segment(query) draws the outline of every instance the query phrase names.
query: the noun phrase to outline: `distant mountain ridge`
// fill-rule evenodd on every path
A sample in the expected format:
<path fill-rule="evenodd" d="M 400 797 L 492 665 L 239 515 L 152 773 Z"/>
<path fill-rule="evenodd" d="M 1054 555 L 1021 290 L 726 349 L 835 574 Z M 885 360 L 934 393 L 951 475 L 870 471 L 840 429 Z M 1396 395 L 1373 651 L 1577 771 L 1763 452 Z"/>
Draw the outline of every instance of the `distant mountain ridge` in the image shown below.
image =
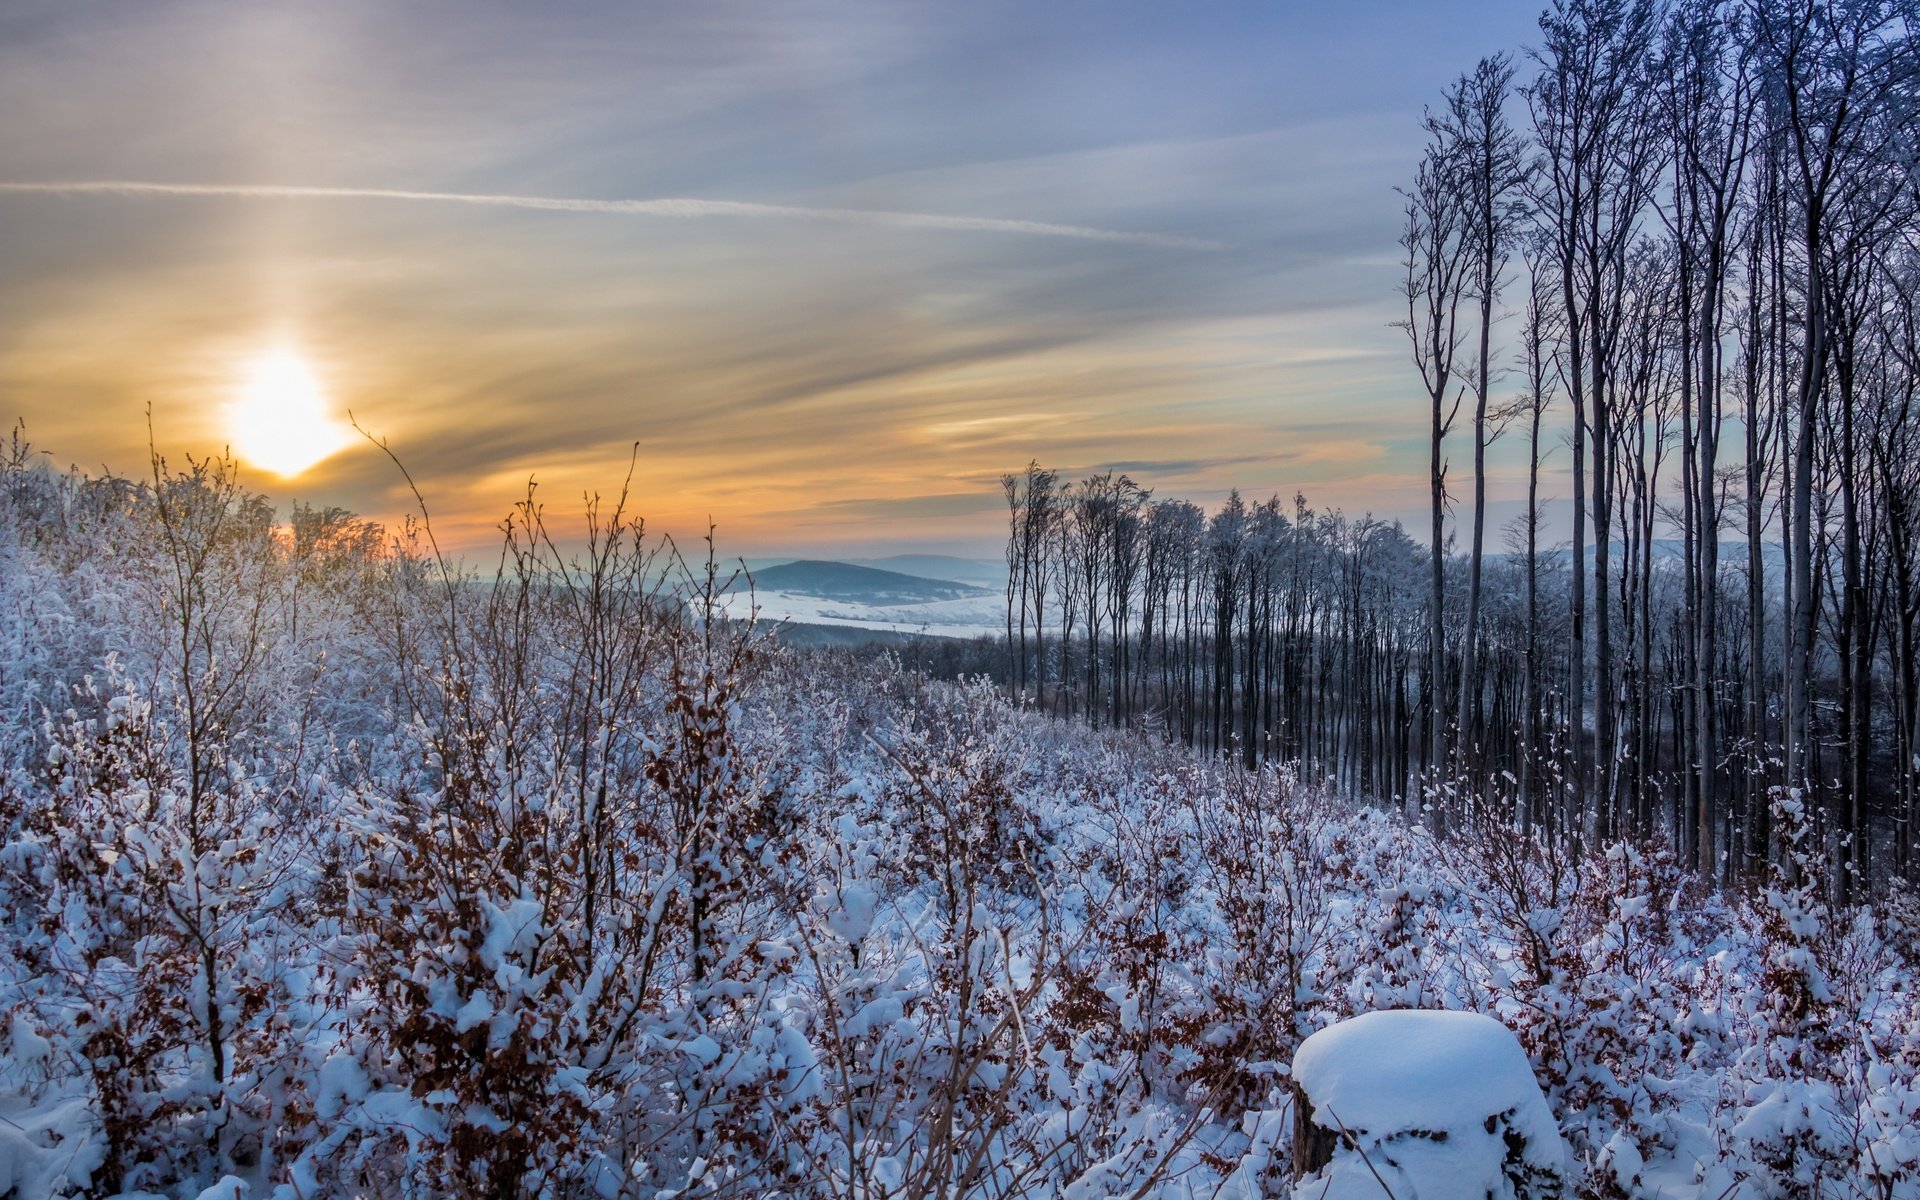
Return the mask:
<path fill-rule="evenodd" d="M 761 568 L 751 573 L 751 587 L 757 592 L 780 592 L 873 606 L 894 606 L 973 598 L 991 594 L 991 589 L 970 583 L 920 576 L 844 562 L 825 560 L 800 560 Z M 749 582 L 745 578 L 735 583 L 736 590 L 744 590 Z"/>
<path fill-rule="evenodd" d="M 857 565 L 923 578 L 964 583 L 997 590 L 1004 589 L 1008 572 L 1003 561 L 966 558 L 939 554 L 903 554 L 877 558 L 851 558 L 844 561 Z"/>
<path fill-rule="evenodd" d="M 1684 562 L 1689 549 L 1687 542 L 1670 538 L 1655 538 L 1651 544 L 1651 558 L 1657 567 Z M 1721 540 L 1718 545 L 1718 560 L 1723 569 L 1745 568 L 1748 549 L 1746 541 Z M 1762 568 L 1769 573 L 1785 570 L 1786 561 L 1785 550 L 1776 538 L 1761 541 Z M 1566 564 L 1572 561 L 1571 547 L 1563 543 L 1540 551 L 1542 561 Z M 1625 543 L 1617 539 L 1609 541 L 1609 552 L 1616 564 L 1625 557 L 1627 550 Z M 1524 553 L 1510 552 L 1499 556 L 1513 562 L 1524 564 Z M 1585 548 L 1586 559 L 1590 565 L 1594 562 L 1596 547 L 1589 543 Z"/>

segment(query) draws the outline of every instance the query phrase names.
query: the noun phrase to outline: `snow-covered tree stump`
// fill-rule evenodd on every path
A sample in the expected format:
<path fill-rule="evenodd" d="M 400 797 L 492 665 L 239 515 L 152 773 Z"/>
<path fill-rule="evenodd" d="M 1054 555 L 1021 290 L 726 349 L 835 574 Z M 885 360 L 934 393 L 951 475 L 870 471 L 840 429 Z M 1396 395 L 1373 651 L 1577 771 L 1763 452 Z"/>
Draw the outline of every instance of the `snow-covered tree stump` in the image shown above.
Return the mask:
<path fill-rule="evenodd" d="M 1515 1035 L 1496 1019 L 1476 1013 L 1404 1010 L 1366 1014 L 1315 1033 L 1302 1044 L 1294 1059 L 1296 1197 L 1322 1200 L 1534 1200 L 1561 1197 L 1566 1183 L 1566 1147 Z"/>

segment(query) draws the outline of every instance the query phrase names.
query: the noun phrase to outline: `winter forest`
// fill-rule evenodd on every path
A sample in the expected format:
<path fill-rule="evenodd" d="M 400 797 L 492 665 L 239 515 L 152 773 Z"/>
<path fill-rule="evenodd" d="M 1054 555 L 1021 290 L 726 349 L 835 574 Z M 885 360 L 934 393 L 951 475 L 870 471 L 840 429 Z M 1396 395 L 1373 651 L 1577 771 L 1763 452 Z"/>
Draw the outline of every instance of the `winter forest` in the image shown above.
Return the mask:
<path fill-rule="evenodd" d="M 1038 465 L 1006 477 L 1012 686 L 1045 709 L 1102 725 L 1146 723 L 1211 752 L 1296 764 L 1357 796 L 1430 808 L 1435 821 L 1480 806 L 1579 839 L 1661 839 L 1710 882 L 1760 881 L 1783 860 L 1772 800 L 1789 792 L 1802 800 L 1837 903 L 1914 878 L 1920 729 L 1920 439 L 1914 124 L 1915 65 L 1905 10 L 1885 5 L 1602 4 L 1556 7 L 1543 18 L 1538 49 L 1481 60 L 1428 114 L 1429 148 L 1404 189 L 1404 327 L 1430 427 L 1432 522 L 1421 534 L 1291 500 L 1231 501 L 1211 514 L 1110 472 L 1074 482 Z M 1526 441 L 1527 509 L 1507 528 L 1486 527 L 1486 451 L 1502 436 Z"/>
<path fill-rule="evenodd" d="M 0 1199 L 318 1200 L 322 1197 L 901 1200 L 1543 1200 L 1547 1197 L 1920 1200 L 1920 323 L 1920 13 L 1902 0 L 1555 0 L 1531 44 L 1483 59 L 1433 102 L 1401 192 L 1400 265 L 1381 276 L 1401 312 L 1408 419 L 1429 434 L 1431 523 L 1418 530 L 1278 496 L 1203 507 L 1122 472 L 1011 466 L 1004 476 L 1004 632 L 811 646 L 760 619 L 745 564 L 648 529 L 628 474 L 568 516 L 530 484 L 484 556 L 454 552 L 400 445 L 378 444 L 417 505 L 396 525 L 261 495 L 231 457 L 152 457 L 139 472 L 61 470 L 22 426 L 0 450 Z M 1491 521 L 1489 446 L 1527 464 L 1521 517 Z"/>

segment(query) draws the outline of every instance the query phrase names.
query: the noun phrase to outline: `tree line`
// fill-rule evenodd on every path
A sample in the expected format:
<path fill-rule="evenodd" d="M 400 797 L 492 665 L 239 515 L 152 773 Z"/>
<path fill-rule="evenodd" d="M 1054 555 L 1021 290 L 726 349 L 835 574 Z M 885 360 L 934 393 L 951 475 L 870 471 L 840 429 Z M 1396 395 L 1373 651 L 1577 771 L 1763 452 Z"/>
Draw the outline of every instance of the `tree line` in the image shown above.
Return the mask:
<path fill-rule="evenodd" d="M 1519 824 L 1600 837 L 1664 837 L 1708 878 L 1755 877 L 1784 856 L 1770 808 L 1783 796 L 1810 808 L 1839 900 L 1920 862 L 1920 655 L 1920 323 L 1920 64 L 1911 32 L 1920 7 L 1902 0 L 1563 0 L 1542 13 L 1538 46 L 1482 58 L 1425 116 L 1426 147 L 1402 196 L 1401 320 L 1429 433 L 1430 524 L 1424 546 L 1395 525 L 1235 494 L 1212 514 L 1108 471 L 1075 480 L 1035 464 L 1002 480 L 1008 505 L 1008 684 L 1036 704 L 1097 723 L 1153 725 L 1194 746 L 1244 758 L 1298 760 L 1361 794 L 1425 804 L 1437 822 L 1467 806 L 1494 806 Z M 1502 435 L 1526 442 L 1524 512 L 1489 546 L 1487 447 Z"/>

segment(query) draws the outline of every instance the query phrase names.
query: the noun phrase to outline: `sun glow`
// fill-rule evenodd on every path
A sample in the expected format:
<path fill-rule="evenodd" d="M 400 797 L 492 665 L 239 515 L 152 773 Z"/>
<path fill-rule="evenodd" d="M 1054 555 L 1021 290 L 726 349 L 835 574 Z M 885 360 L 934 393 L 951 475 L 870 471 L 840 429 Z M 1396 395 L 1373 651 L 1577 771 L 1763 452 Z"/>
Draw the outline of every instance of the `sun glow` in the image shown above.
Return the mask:
<path fill-rule="evenodd" d="M 308 364 L 293 351 L 277 349 L 245 364 L 234 402 L 229 407 L 228 430 L 235 453 L 246 462 L 283 477 L 294 476 L 342 449 L 350 439 L 350 430 L 333 416 L 318 382 Z"/>

